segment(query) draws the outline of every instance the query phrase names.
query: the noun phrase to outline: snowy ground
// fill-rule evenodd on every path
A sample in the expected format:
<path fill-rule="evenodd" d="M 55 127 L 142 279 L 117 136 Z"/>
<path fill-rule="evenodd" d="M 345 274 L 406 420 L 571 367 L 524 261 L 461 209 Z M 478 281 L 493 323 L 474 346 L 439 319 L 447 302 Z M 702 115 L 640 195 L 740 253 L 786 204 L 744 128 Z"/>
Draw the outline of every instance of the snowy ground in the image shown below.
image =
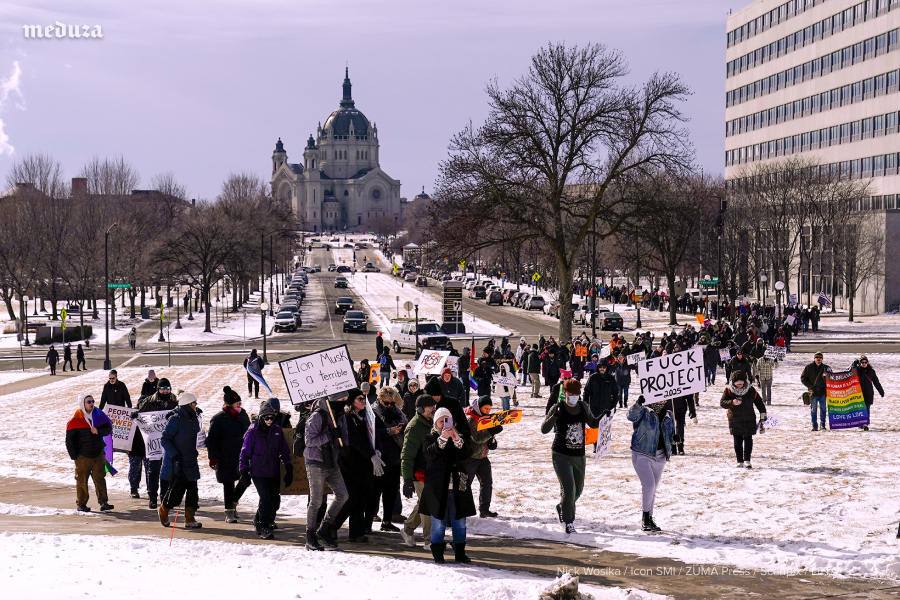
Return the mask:
<path fill-rule="evenodd" d="M 535 599 L 551 580 L 474 566 L 451 569 L 423 561 L 411 561 L 336 552 L 308 552 L 296 546 L 256 545 L 175 538 L 171 546 L 166 538 L 120 537 L 81 535 L 29 534 L 0 534 L 0 555 L 8 559 L 0 562 L 0 574 L 6 597 L 26 599 L 74 598 L 77 590 L 90 598 L 146 600 L 181 596 L 191 591 L 200 592 L 209 597 L 246 598 L 263 596 L 269 599 L 312 597 L 320 598 L 405 599 L 431 591 L 443 598 L 465 600 L 497 599 L 514 600 Z M 593 595 L 598 600 L 651 600 L 663 597 L 645 592 L 580 585 L 580 590 Z M 92 556 L 89 563 L 79 562 L 78 556 Z M 106 557 L 116 557 L 111 564 L 101 563 Z"/>
<path fill-rule="evenodd" d="M 871 431 L 810 432 L 809 410 L 800 403 L 799 372 L 810 357 L 793 353 L 775 372 L 775 404 L 768 413 L 780 422 L 778 428 L 756 436 L 752 471 L 736 470 L 724 412 L 718 405 L 722 382 L 700 396 L 699 425 L 687 424 L 687 457 L 675 457 L 666 467 L 654 514 L 665 533 L 651 536 L 640 533 L 640 487 L 632 468 L 629 447 L 631 426 L 620 412 L 614 421 L 612 453 L 599 461 L 589 459 L 586 487 L 578 506 L 577 535 L 566 538 L 554 514 L 558 488 L 550 461 L 551 436 L 539 434 L 545 399 L 529 400 L 526 387 L 518 390 L 527 414 L 521 423 L 507 427 L 499 439 L 499 449 L 491 454 L 494 467 L 494 509 L 502 514 L 498 520 L 470 519 L 470 531 L 476 534 L 567 540 L 584 545 L 642 555 L 785 572 L 812 570 L 847 576 L 882 577 L 900 581 L 900 563 L 895 538 L 900 500 L 896 493 L 900 462 L 894 451 L 900 444 L 900 429 L 894 416 L 900 408 L 895 392 L 900 386 L 900 355 L 869 355 L 889 395 L 875 400 Z M 105 375 L 99 371 L 0 397 L 0 411 L 9 414 L 27 405 L 31 414 L 40 414 L 47 426 L 29 425 L 0 432 L 0 476 L 15 476 L 71 484 L 71 464 L 61 440 L 65 422 L 72 415 L 76 393 L 87 391 L 99 395 Z M 197 393 L 207 421 L 220 407 L 221 387 L 227 383 L 243 394 L 246 379 L 237 360 L 234 365 L 157 368 L 157 375 L 170 378 L 174 388 Z M 202 459 L 201 498 L 220 498 L 222 492 Z M 119 370 L 121 379 L 136 393 L 146 370 L 128 367 Z M 301 515 L 305 513 L 305 497 L 285 497 L 281 507 L 284 514 Z M 128 494 L 127 481 L 122 473 L 110 481 L 113 498 Z M 278 396 L 286 398 L 282 379 L 273 366 L 266 373 Z M 827 355 L 825 361 L 837 369 L 849 365 L 852 355 Z M 251 507 L 257 500 L 251 489 L 242 504 Z M 124 455 L 116 454 L 116 467 L 127 468 Z M 256 402 L 248 402 L 247 410 L 256 412 Z"/>
<path fill-rule="evenodd" d="M 49 365 L 48 367 L 36 369 L 37 368 L 29 368 L 24 371 L 0 371 L 0 386 L 6 385 L 20 381 L 40 376 L 46 374 L 50 374 Z"/>

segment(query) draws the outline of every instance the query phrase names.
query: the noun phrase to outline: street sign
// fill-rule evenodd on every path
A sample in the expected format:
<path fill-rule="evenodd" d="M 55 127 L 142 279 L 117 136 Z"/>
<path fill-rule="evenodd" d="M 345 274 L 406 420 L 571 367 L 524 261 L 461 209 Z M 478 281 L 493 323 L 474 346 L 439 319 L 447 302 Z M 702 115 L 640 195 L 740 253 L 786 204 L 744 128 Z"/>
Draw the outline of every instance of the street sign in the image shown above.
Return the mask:
<path fill-rule="evenodd" d="M 64 333 L 66 329 L 66 322 L 68 314 L 66 309 L 61 309 L 60 313 L 61 317 L 61 328 Z"/>
<path fill-rule="evenodd" d="M 465 271 L 466 267 L 466 260 L 462 259 L 464 260 L 460 260 L 458 264 L 459 268 L 461 271 Z"/>
<path fill-rule="evenodd" d="M 107 288 L 110 289 L 131 289 L 132 285 L 129 283 L 107 283 Z"/>
<path fill-rule="evenodd" d="M 719 283 L 719 277 L 712 277 L 708 279 L 701 279 L 698 284 L 702 287 L 716 287 Z"/>
<path fill-rule="evenodd" d="M 539 281 L 541 277 L 539 273 L 535 272 L 532 276 L 532 281 L 536 283 L 537 282 Z"/>
<path fill-rule="evenodd" d="M 454 311 L 460 311 L 461 309 L 462 304 L 461 301 L 454 301 L 453 305 L 454 309 Z"/>
<path fill-rule="evenodd" d="M 413 310 L 414 306 L 413 302 L 409 301 L 405 301 L 403 305 L 404 310 L 408 313 Z"/>

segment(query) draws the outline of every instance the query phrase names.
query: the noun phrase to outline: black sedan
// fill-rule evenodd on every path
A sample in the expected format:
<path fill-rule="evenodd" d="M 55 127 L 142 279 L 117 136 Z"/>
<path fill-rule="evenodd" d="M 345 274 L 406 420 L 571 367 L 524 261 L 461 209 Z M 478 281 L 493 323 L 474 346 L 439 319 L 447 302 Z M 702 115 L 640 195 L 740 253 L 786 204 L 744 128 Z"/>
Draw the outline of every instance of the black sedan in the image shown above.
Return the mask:
<path fill-rule="evenodd" d="M 366 314 L 362 311 L 348 310 L 345 315 L 343 322 L 343 332 L 367 332 L 367 328 L 368 322 Z"/>
<path fill-rule="evenodd" d="M 616 330 L 623 331 L 623 318 L 617 312 L 603 312 L 598 315 L 599 321 L 603 330 Z"/>
<path fill-rule="evenodd" d="M 348 311 L 353 309 L 353 302 L 352 298 L 348 297 L 338 297 L 335 303 L 335 314 L 343 314 Z"/>
<path fill-rule="evenodd" d="M 348 286 L 348 282 L 346 278 L 342 277 L 337 277 L 335 280 L 334 284 L 334 288 L 342 288 L 346 289 Z"/>

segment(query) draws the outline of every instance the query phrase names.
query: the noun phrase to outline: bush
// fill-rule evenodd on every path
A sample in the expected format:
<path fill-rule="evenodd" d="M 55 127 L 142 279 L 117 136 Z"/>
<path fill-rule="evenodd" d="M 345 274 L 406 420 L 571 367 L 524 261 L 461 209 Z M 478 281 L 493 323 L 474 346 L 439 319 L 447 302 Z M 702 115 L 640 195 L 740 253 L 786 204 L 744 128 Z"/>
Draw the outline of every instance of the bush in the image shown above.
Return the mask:
<path fill-rule="evenodd" d="M 63 330 L 59 327 L 52 327 L 53 336 L 51 341 L 50 335 L 51 333 L 51 328 L 46 326 L 37 328 L 35 343 L 40 344 L 60 343 L 78 341 L 91 338 L 92 332 L 92 325 L 86 325 L 80 327 L 77 325 L 69 325 L 65 330 L 65 335 L 63 338 Z"/>

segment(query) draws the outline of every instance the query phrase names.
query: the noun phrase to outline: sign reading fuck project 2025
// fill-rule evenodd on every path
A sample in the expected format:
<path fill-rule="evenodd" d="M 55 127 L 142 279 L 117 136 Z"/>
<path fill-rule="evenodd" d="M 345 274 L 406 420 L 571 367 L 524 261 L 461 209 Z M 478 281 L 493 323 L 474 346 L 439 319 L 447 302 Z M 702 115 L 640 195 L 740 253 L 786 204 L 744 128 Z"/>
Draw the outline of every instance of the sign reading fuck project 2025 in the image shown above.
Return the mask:
<path fill-rule="evenodd" d="M 292 403 L 297 405 L 306 403 L 356 388 L 358 385 L 346 344 L 314 353 L 285 360 L 278 362 Z"/>
<path fill-rule="evenodd" d="M 700 392 L 705 390 L 705 381 L 702 349 L 697 346 L 688 350 L 640 361 L 637 366 L 641 392 L 648 404 Z"/>

